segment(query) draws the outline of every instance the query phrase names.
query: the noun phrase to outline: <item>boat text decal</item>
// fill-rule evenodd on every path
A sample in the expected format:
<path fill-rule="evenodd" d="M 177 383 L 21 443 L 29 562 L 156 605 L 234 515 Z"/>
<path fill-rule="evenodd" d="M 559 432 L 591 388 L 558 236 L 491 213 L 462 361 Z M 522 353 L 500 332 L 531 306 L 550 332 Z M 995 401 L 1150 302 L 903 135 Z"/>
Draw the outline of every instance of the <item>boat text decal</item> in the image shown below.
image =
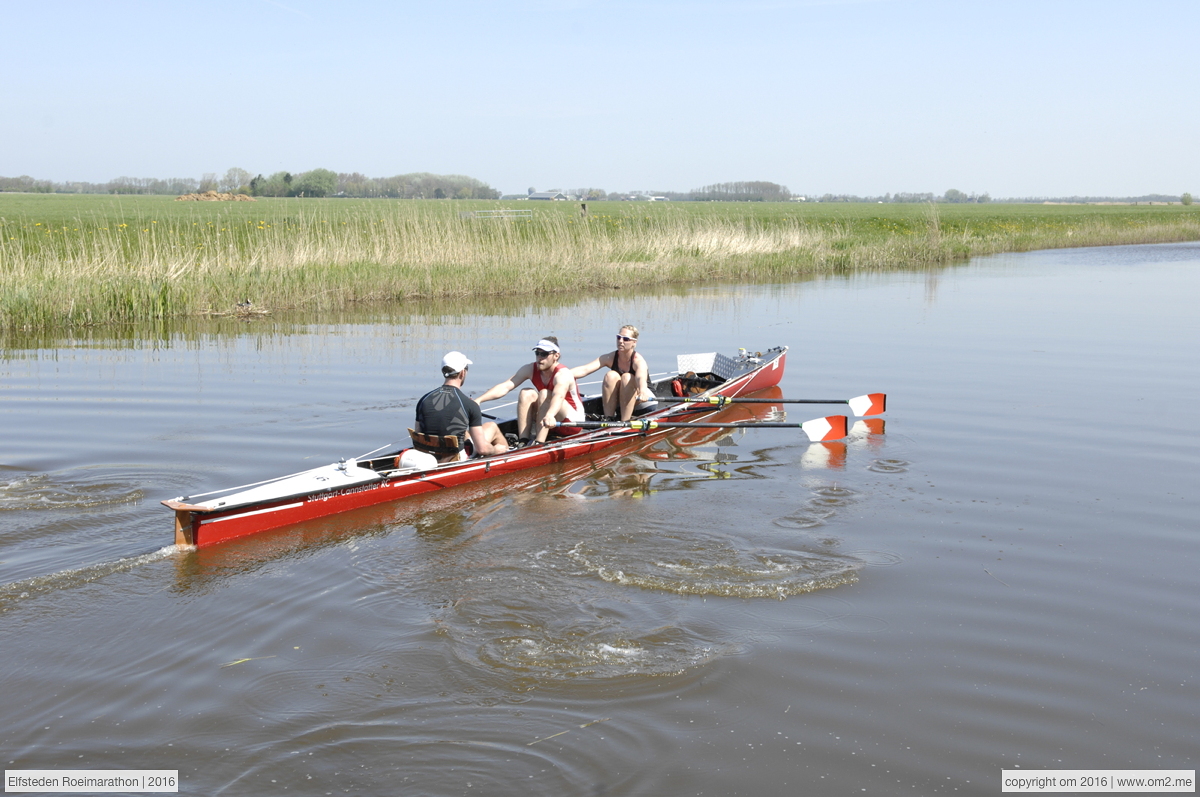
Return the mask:
<path fill-rule="evenodd" d="M 322 501 L 326 501 L 335 498 L 376 489 L 378 488 L 380 482 L 374 482 L 363 485 L 343 488 L 318 495 L 310 496 L 306 499 L 307 502 Z"/>

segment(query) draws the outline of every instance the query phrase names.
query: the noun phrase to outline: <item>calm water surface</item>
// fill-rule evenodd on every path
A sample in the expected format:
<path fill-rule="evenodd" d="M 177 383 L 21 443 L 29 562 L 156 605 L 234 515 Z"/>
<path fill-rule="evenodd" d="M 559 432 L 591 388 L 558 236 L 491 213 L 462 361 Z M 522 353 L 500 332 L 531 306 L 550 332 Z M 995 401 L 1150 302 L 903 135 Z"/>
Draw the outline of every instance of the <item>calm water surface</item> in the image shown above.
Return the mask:
<path fill-rule="evenodd" d="M 565 307 L 515 306 L 470 315 L 414 309 L 405 315 L 215 322 L 122 337 L 96 332 L 73 340 L 5 341 L 0 363 L 0 748 L 5 768 L 180 769 L 183 794 L 544 794 L 548 795 L 999 794 L 1002 768 L 1196 769 L 1200 737 L 1197 429 L 1188 413 L 1200 388 L 1197 244 L 1034 253 L 982 259 L 952 270 L 641 296 L 623 292 Z M 889 393 L 886 435 L 856 433 L 845 446 L 810 445 L 797 429 L 689 436 L 610 460 L 545 468 L 521 479 L 349 515 L 199 552 L 171 549 L 171 518 L 159 499 L 263 479 L 363 453 L 404 435 L 416 397 L 436 384 L 441 353 L 458 347 L 475 361 L 467 388 L 480 391 L 512 374 L 541 335 L 558 333 L 572 363 L 609 350 L 620 324 L 638 324 L 652 371 L 672 370 L 676 353 L 791 345 L 784 395 L 836 399 L 878 390 Z M 792 421 L 817 417 L 821 408 L 786 407 Z"/>

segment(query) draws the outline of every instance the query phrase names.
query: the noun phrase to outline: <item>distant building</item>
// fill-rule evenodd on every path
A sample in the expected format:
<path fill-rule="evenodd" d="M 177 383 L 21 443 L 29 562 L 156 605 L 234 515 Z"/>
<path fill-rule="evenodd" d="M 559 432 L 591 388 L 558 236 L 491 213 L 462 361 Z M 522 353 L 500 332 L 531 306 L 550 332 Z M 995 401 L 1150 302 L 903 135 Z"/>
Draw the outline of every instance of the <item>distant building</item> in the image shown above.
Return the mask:
<path fill-rule="evenodd" d="M 528 200 L 571 200 L 571 197 L 561 192 L 537 192 L 527 195 Z"/>

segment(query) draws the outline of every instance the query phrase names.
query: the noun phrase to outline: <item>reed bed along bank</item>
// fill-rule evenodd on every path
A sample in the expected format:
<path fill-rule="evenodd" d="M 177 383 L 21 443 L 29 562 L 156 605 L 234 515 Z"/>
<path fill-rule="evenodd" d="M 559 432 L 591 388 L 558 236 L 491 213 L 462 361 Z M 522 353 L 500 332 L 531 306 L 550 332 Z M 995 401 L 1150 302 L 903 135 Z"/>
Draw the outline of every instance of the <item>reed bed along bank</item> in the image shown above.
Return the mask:
<path fill-rule="evenodd" d="M 0 329 L 32 329 L 83 324 L 117 323 L 209 313 L 296 308 L 329 309 L 357 302 L 402 300 L 417 297 L 461 297 L 582 292 L 660 284 L 739 280 L 781 280 L 819 273 L 945 264 L 988 253 L 1058 247 L 1200 239 L 1200 213 L 1185 207 L 971 206 L 627 203 L 589 202 L 586 215 L 577 203 L 274 199 L 248 203 L 175 203 L 164 197 L 35 196 L 0 194 Z M 472 213 L 505 208 L 531 212 L 529 217 L 485 218 Z"/>

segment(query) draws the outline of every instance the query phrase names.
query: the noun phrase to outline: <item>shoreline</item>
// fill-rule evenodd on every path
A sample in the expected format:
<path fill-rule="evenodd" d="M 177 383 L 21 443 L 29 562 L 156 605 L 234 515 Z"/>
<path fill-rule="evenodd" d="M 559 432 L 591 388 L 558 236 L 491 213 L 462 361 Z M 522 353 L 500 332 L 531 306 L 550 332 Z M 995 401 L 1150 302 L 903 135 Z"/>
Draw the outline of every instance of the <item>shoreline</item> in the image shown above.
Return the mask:
<path fill-rule="evenodd" d="M 0 195 L 0 329 L 17 332 L 214 315 L 247 315 L 289 310 L 323 310 L 424 299 L 551 294 L 736 281 L 787 280 L 809 276 L 947 265 L 983 255 L 1057 248 L 1200 241 L 1200 213 L 1191 207 L 1155 205 L 964 205 L 588 202 L 586 213 L 574 202 L 407 200 L 272 200 L 249 203 L 176 203 L 172 197 Z M 509 219 L 475 215 L 478 210 L 517 210 Z"/>

